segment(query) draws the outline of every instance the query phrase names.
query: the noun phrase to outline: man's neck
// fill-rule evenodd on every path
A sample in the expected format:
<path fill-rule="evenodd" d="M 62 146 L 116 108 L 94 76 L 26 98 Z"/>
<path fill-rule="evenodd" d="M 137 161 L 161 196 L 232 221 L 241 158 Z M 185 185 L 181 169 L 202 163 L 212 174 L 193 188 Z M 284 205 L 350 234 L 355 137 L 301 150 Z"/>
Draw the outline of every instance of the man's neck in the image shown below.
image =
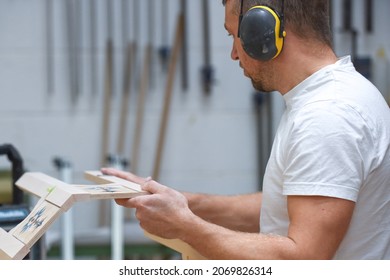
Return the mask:
<path fill-rule="evenodd" d="M 328 65 L 334 64 L 337 60 L 337 58 L 333 51 L 329 46 L 316 42 L 309 42 L 300 40 L 296 37 L 290 36 L 286 45 L 286 47 L 282 52 L 280 58 L 277 63 L 279 63 L 280 75 L 281 80 L 279 92 L 285 94 L 297 85 L 317 71 Z"/>

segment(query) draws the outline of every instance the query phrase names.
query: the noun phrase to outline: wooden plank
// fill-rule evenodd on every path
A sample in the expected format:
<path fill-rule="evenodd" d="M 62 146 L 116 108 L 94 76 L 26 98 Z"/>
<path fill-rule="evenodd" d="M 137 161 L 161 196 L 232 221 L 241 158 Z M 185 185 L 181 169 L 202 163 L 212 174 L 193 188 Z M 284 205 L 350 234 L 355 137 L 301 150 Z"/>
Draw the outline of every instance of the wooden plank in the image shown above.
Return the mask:
<path fill-rule="evenodd" d="M 177 239 L 165 239 L 149 233 L 145 231 L 144 234 L 151 239 L 157 242 L 178 252 L 182 254 L 182 259 L 185 260 L 205 260 L 206 258 L 202 255 L 199 253 L 189 245 L 181 240 Z"/>
<path fill-rule="evenodd" d="M 83 190 L 84 191 L 89 193 L 90 197 L 90 199 L 108 199 L 129 198 L 133 197 L 144 194 L 140 192 L 129 188 L 125 186 L 118 184 L 114 183 L 116 184 L 107 184 L 97 185 L 87 186 L 89 185 L 83 186 L 79 186 L 78 188 Z"/>
<path fill-rule="evenodd" d="M 0 259 L 21 259 L 28 254 L 29 250 L 42 236 L 59 216 L 64 212 L 71 208 L 75 202 L 96 199 L 105 199 L 128 198 L 148 193 L 141 190 L 140 186 L 125 180 L 111 176 L 105 176 L 100 171 L 89 172 L 89 178 L 102 184 L 96 185 L 74 185 L 68 184 L 42 173 L 36 172 L 27 172 L 17 181 L 17 185 L 22 189 L 38 196 L 41 198 L 28 216 L 8 233 L 1 229 L 0 234 Z"/>
<path fill-rule="evenodd" d="M 41 176 L 41 174 L 39 173 L 32 172 L 28 172 L 24 174 L 14 183 L 21 189 L 26 192 L 28 192 L 35 195 L 39 197 L 45 197 L 48 193 L 48 191 L 59 184 L 63 184 L 64 183 L 58 180 L 51 180 L 55 178 L 48 178 L 45 176 Z"/>
<path fill-rule="evenodd" d="M 144 234 L 148 237 L 155 241 L 176 251 L 182 253 L 182 258 L 187 260 L 194 259 L 192 260 L 200 259 L 206 259 L 199 253 L 186 243 L 178 239 L 165 239 L 151 234 L 145 231 Z M 85 177 L 90 180 L 96 183 L 111 183 L 109 182 L 121 183 L 125 185 L 129 185 L 137 188 L 141 191 L 137 195 L 148 194 L 141 190 L 139 185 L 135 184 L 123 179 L 113 176 L 104 175 L 99 171 L 85 171 Z"/>
<path fill-rule="evenodd" d="M 79 188 L 76 188 L 72 185 L 63 182 L 55 178 L 49 176 L 43 173 L 35 172 L 26 172 L 16 183 L 17 186 L 23 190 L 31 193 L 39 197 L 45 197 L 47 201 L 48 201 L 59 207 L 64 211 L 67 211 L 71 207 L 73 203 L 77 201 L 81 201 L 90 199 L 90 194 L 86 192 Z"/>
<path fill-rule="evenodd" d="M 37 204 L 25 220 L 20 223 L 14 228 L 10 232 L 12 235 L 25 244 L 30 249 L 42 236 L 59 215 L 63 212 L 60 207 L 54 205 L 42 198 Z"/>
<path fill-rule="evenodd" d="M 140 194 L 148 194 L 148 193 L 142 190 L 140 185 L 114 176 L 106 175 L 99 171 L 86 171 L 84 174 L 86 179 L 99 184 L 103 184 L 112 183 L 119 184 L 132 190 Z"/>
<path fill-rule="evenodd" d="M 68 184 L 42 173 L 36 172 L 27 172 L 17 181 L 17 185 L 22 189 L 40 197 L 45 197 L 45 200 L 59 207 L 64 211 L 66 211 L 76 202 L 94 199 L 105 199 L 128 198 L 148 193 L 142 191 L 140 185 L 131 182 L 117 177 L 104 175 L 99 171 L 87 171 L 86 176 L 89 180 L 99 184 L 100 185 L 78 185 Z"/>
<path fill-rule="evenodd" d="M 42 236 L 57 218 L 65 211 L 72 207 L 73 203 L 80 200 L 101 199 L 129 198 L 140 195 L 146 195 L 150 193 L 141 190 L 140 185 L 131 182 L 114 176 L 105 175 L 98 171 L 85 171 L 86 178 L 100 184 L 96 185 L 70 185 L 42 173 L 25 173 L 18 182 L 20 186 L 32 193 L 41 195 L 41 198 L 28 216 L 8 233 L 0 228 L 0 259 L 23 259 L 28 253 L 30 249 Z M 154 240 L 181 253 L 184 259 L 203 259 L 205 258 L 187 244 L 180 240 L 176 239 L 170 240 L 158 237 L 145 232 L 145 235 Z"/>
<path fill-rule="evenodd" d="M 20 241 L 11 234 L 5 231 L 4 229 L 0 228 L 0 259 L 3 260 L 22 259 L 29 253 L 29 249 L 28 248 L 24 243 Z"/>

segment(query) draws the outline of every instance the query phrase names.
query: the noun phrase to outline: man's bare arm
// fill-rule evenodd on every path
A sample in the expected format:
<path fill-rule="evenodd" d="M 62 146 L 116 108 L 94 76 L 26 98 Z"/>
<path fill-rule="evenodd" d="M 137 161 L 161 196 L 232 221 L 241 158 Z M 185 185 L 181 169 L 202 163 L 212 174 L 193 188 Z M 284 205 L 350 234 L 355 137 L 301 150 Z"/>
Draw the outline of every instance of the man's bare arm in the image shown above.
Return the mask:
<path fill-rule="evenodd" d="M 178 230 L 178 237 L 190 245 L 207 258 L 212 259 L 331 259 L 334 255 L 348 228 L 354 208 L 354 202 L 341 199 L 326 197 L 308 197 L 298 196 L 288 198 L 288 206 L 290 218 L 290 223 L 288 235 L 284 236 L 237 232 L 209 223 L 193 215 L 189 215 L 181 222 L 181 226 Z"/>
<path fill-rule="evenodd" d="M 262 195 L 259 193 L 235 196 L 224 196 L 190 193 L 183 193 L 187 199 L 191 211 L 200 217 L 205 220 L 228 228 L 233 230 L 249 232 L 259 232 L 259 219 Z M 106 174 L 116 176 L 130 181 L 142 185 L 147 179 L 128 172 L 123 171 L 111 168 L 102 168 L 102 172 Z"/>
<path fill-rule="evenodd" d="M 236 231 L 251 232 L 259 232 L 259 222 L 262 194 L 260 193 L 231 196 L 213 195 L 188 193 L 184 193 L 188 201 L 191 211 L 196 215 L 207 221 Z"/>

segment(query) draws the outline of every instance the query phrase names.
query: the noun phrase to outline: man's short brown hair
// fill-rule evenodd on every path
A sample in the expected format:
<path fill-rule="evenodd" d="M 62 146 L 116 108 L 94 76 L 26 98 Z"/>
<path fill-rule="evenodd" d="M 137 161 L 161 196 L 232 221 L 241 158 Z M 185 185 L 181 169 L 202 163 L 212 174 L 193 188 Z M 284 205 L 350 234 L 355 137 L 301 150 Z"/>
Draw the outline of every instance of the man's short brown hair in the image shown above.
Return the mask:
<path fill-rule="evenodd" d="M 332 35 L 329 20 L 329 0 L 284 0 L 284 11 L 282 11 L 282 0 L 244 0 L 243 12 L 245 13 L 251 7 L 259 5 L 265 5 L 270 7 L 279 13 L 283 12 L 285 21 L 285 26 L 298 36 L 304 39 L 311 39 L 318 40 L 332 48 Z M 229 1 L 235 1 L 234 12 L 238 15 L 240 11 L 241 0 L 222 0 L 222 4 L 225 5 Z"/>

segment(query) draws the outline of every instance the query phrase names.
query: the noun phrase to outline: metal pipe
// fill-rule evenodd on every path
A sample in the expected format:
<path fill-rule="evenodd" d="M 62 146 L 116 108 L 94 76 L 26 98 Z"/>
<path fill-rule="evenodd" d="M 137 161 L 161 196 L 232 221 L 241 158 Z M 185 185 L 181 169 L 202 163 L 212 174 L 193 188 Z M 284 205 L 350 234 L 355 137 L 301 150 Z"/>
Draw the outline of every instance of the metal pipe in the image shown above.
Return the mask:
<path fill-rule="evenodd" d="M 66 213 L 64 213 L 60 220 L 61 222 L 61 250 L 62 248 L 61 255 L 63 260 L 72 260 L 75 258 L 74 247 L 74 238 L 73 215 L 73 210 L 69 209 Z M 56 157 L 53 162 L 59 172 L 60 180 L 66 183 L 70 184 L 72 181 L 72 166 L 70 162 L 61 158 Z"/>

